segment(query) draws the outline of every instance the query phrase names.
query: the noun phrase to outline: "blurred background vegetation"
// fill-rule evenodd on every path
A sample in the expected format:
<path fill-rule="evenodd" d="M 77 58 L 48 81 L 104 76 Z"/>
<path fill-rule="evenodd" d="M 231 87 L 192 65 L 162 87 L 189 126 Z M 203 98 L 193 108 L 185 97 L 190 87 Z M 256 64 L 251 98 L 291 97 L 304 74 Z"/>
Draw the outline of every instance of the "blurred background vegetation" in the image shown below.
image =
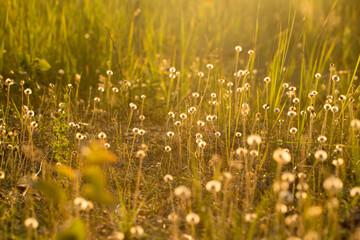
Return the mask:
<path fill-rule="evenodd" d="M 81 84 L 84 94 L 89 86 L 97 83 L 99 75 L 109 69 L 114 71 L 113 81 L 120 80 L 132 80 L 147 81 L 153 87 L 158 87 L 161 82 L 161 68 L 165 58 L 182 73 L 189 73 L 192 68 L 201 69 L 207 61 L 218 66 L 218 76 L 223 77 L 225 70 L 234 68 L 234 46 L 241 45 L 244 50 L 255 49 L 256 56 L 254 68 L 262 70 L 264 76 L 276 50 L 280 34 L 294 24 L 288 54 L 292 55 L 291 61 L 294 65 L 301 63 L 302 59 L 313 52 L 315 61 L 323 48 L 330 49 L 330 61 L 334 61 L 339 68 L 347 70 L 353 69 L 360 50 L 360 1 L 352 0 L 224 0 L 63 0 L 54 1 L 40 0 L 24 1 L 20 0 L 2 0 L 0 4 L 0 72 L 4 77 L 11 77 L 17 80 L 30 78 L 41 84 L 55 83 L 59 68 L 65 70 L 62 86 L 73 81 L 76 73 L 81 74 L 82 78 Z M 187 82 L 191 81 L 191 75 L 186 75 L 183 81 Z M 297 78 L 295 73 L 292 78 Z"/>

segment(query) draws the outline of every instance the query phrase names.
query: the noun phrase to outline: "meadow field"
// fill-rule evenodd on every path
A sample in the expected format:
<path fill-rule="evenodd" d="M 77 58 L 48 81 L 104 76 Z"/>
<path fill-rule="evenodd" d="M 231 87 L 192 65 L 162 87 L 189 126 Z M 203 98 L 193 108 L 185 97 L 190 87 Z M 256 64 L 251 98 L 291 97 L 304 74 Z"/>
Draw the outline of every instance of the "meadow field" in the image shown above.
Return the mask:
<path fill-rule="evenodd" d="M 176 240 L 209 239 L 285 239 L 289 240 L 360 239 L 360 59 L 360 0 L 44 0 L 0 0 L 0 239 L 46 239 L 69 240 L 104 239 L 112 240 L 133 239 L 172 239 Z"/>

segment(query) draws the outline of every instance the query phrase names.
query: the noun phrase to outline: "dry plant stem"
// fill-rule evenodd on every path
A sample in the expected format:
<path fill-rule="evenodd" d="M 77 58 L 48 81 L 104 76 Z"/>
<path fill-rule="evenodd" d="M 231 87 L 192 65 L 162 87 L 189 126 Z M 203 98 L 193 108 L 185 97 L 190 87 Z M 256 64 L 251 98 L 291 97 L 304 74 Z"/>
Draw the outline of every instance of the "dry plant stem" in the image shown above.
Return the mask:
<path fill-rule="evenodd" d="M 140 108 L 141 112 L 140 110 L 140 116 L 144 115 L 143 114 L 143 111 L 145 98 L 142 98 L 141 109 Z M 140 127 L 143 127 L 143 120 L 141 120 L 140 125 Z"/>
<path fill-rule="evenodd" d="M 343 139 L 344 123 L 344 115 L 346 114 L 341 114 L 341 123 L 340 127 L 341 125 L 340 132 L 340 144 L 343 144 Z M 344 102 L 341 102 L 341 109 L 345 108 L 344 107 Z"/>
<path fill-rule="evenodd" d="M 95 118 L 96 107 L 96 103 L 94 102 L 93 112 L 92 117 L 90 121 L 90 124 L 91 126 Z"/>
<path fill-rule="evenodd" d="M 181 125 L 178 129 L 178 131 L 179 137 L 178 135 L 179 143 L 179 164 L 182 164 L 182 127 Z M 190 170 L 190 158 L 188 158 L 188 166 Z"/>
<path fill-rule="evenodd" d="M 170 80 L 169 89 L 168 89 L 167 104 L 167 108 L 169 108 L 171 95 L 171 91 L 174 79 L 171 77 Z"/>
<path fill-rule="evenodd" d="M 135 189 L 133 204 L 133 208 L 136 209 L 137 205 L 139 190 L 140 184 L 141 172 L 143 161 L 144 158 L 142 156 L 140 159 L 139 167 L 138 171 L 136 184 Z"/>
<path fill-rule="evenodd" d="M 244 154 L 244 158 L 245 176 L 245 192 L 246 196 L 245 201 L 245 205 L 244 209 L 247 211 L 249 210 L 250 202 L 249 204 L 250 196 L 249 198 L 250 192 L 249 190 L 250 186 L 250 178 L 249 167 L 249 163 L 247 154 Z"/>
<path fill-rule="evenodd" d="M 126 171 L 125 178 L 126 178 L 130 169 L 132 161 L 134 147 L 136 138 L 136 136 L 138 135 L 134 134 L 133 141 L 132 141 L 130 153 L 128 155 L 129 163 L 128 161 L 128 166 Z"/>
<path fill-rule="evenodd" d="M 133 114 L 133 109 L 131 109 L 128 121 L 128 124 L 126 134 L 127 136 L 129 133 L 130 127 Z"/>
<path fill-rule="evenodd" d="M 179 239 L 179 232 L 178 221 L 175 216 L 175 219 L 173 220 L 172 229 L 172 234 L 175 240 Z M 174 199 L 172 186 L 170 182 L 169 183 L 169 191 L 171 206 L 173 215 L 174 213 L 176 217 L 178 214 L 174 206 Z"/>
<path fill-rule="evenodd" d="M 197 93 L 199 93 L 200 89 L 201 81 L 202 77 L 200 75 L 199 77 L 197 89 Z"/>
<path fill-rule="evenodd" d="M 8 112 L 9 112 L 10 96 L 10 85 L 8 85 L 7 88 L 7 100 L 5 113 L 4 118 L 5 122 L 7 120 Z"/>
<path fill-rule="evenodd" d="M 179 103 L 180 93 L 180 76 L 176 76 L 177 81 L 176 86 L 175 92 L 176 94 L 176 103 Z"/>
<path fill-rule="evenodd" d="M 330 73 L 328 81 L 328 86 L 329 86 L 328 90 L 327 95 L 330 95 L 332 83 L 331 80 L 333 75 L 333 71 L 334 70 L 330 69 Z"/>
<path fill-rule="evenodd" d="M 321 135 L 325 135 L 326 126 L 327 120 L 328 111 L 325 111 L 325 114 L 322 128 L 321 133 Z"/>
<path fill-rule="evenodd" d="M 205 88 L 203 94 L 201 96 L 197 109 L 197 111 L 196 115 L 198 115 L 197 113 L 199 113 L 201 109 L 202 103 L 205 96 L 206 92 L 208 88 L 210 78 L 210 74 L 211 70 L 209 68 L 208 70 L 208 74 L 207 76 Z"/>
<path fill-rule="evenodd" d="M 331 126 L 332 126 L 330 130 L 330 134 L 329 143 L 330 147 L 333 143 L 333 141 L 334 129 L 337 128 L 337 124 L 335 124 L 336 117 L 336 113 L 334 112 L 333 111 L 333 116 L 331 122 Z"/>
<path fill-rule="evenodd" d="M 87 116 L 90 108 L 91 108 L 91 100 L 92 94 L 91 96 L 92 89 L 91 85 L 89 88 L 88 99 L 86 108 L 84 116 Z"/>

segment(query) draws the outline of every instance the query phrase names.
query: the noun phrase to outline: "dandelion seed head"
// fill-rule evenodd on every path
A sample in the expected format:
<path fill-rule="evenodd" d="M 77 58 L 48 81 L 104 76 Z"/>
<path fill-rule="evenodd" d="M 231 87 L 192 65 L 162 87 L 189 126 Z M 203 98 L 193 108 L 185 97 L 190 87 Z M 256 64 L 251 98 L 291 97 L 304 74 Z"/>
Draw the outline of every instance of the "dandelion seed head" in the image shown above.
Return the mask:
<path fill-rule="evenodd" d="M 244 218 L 246 222 L 250 222 L 254 221 L 257 217 L 257 214 L 253 213 L 246 213 L 244 217 Z"/>
<path fill-rule="evenodd" d="M 288 226 L 292 226 L 296 225 L 299 219 L 299 215 L 297 214 L 292 214 L 294 215 L 289 215 L 285 217 L 285 224 Z M 296 239 L 291 239 L 293 240 L 298 240 Z M 290 240 L 290 239 L 286 239 L 289 240 Z"/>
<path fill-rule="evenodd" d="M 353 119 L 352 121 L 351 119 L 350 126 L 355 130 L 360 130 L 360 120 L 358 119 Z"/>
<path fill-rule="evenodd" d="M 252 146 L 256 145 L 260 145 L 262 141 L 261 137 L 258 135 L 250 135 L 247 139 L 247 141 L 248 145 Z"/>
<path fill-rule="evenodd" d="M 171 111 L 168 113 L 168 116 L 171 118 L 175 118 L 175 113 Z"/>
<path fill-rule="evenodd" d="M 289 130 L 290 134 L 296 134 L 297 132 L 297 128 L 293 127 Z"/>
<path fill-rule="evenodd" d="M 303 191 L 297 191 L 295 195 L 296 199 L 301 200 L 303 200 L 307 198 L 307 193 Z"/>
<path fill-rule="evenodd" d="M 254 51 L 253 50 L 249 50 L 248 53 L 250 56 L 254 54 Z"/>
<path fill-rule="evenodd" d="M 30 127 L 33 128 L 33 129 L 38 127 L 38 121 L 33 121 L 30 123 Z"/>
<path fill-rule="evenodd" d="M 324 189 L 334 194 L 339 192 L 343 187 L 343 182 L 338 178 L 334 176 L 331 176 L 324 180 L 323 185 Z"/>
<path fill-rule="evenodd" d="M 131 109 L 132 110 L 136 110 L 137 109 L 137 105 L 133 103 L 130 103 L 129 105 Z"/>
<path fill-rule="evenodd" d="M 287 114 L 288 116 L 292 118 L 296 116 L 297 115 L 296 111 L 292 110 L 289 110 Z"/>
<path fill-rule="evenodd" d="M 180 116 L 181 119 L 184 120 L 187 118 L 187 114 L 183 113 L 181 113 Z"/>
<path fill-rule="evenodd" d="M 24 223 L 25 227 L 30 229 L 34 229 L 38 228 L 39 224 L 37 220 L 35 218 L 31 217 L 29 218 L 27 218 Z"/>
<path fill-rule="evenodd" d="M 280 180 L 276 181 L 275 181 L 272 187 L 275 193 L 277 193 L 284 190 L 288 190 L 290 185 L 289 186 L 289 182 Z"/>
<path fill-rule="evenodd" d="M 353 187 L 350 191 L 350 196 L 353 197 L 360 197 L 360 187 Z"/>
<path fill-rule="evenodd" d="M 346 100 L 346 96 L 344 95 L 340 95 L 339 97 L 339 101 L 343 102 L 344 101 Z"/>
<path fill-rule="evenodd" d="M 197 92 L 193 92 L 195 93 L 192 93 L 192 96 L 195 98 L 199 98 L 200 96 L 201 95 Z"/>
<path fill-rule="evenodd" d="M 130 232 L 133 236 L 138 237 L 139 237 L 139 238 L 143 236 L 144 232 L 143 228 L 140 226 L 134 226 L 130 228 Z"/>
<path fill-rule="evenodd" d="M 8 77 L 5 81 L 5 84 L 6 86 L 10 86 L 14 84 L 14 80 L 13 80 L 9 78 Z"/>
<path fill-rule="evenodd" d="M 174 195 L 179 198 L 183 200 L 186 200 L 190 198 L 191 196 L 191 192 L 189 188 L 183 185 L 181 185 L 174 189 Z"/>
<path fill-rule="evenodd" d="M 332 107 L 331 106 L 329 103 L 325 103 L 327 104 L 324 104 L 324 109 L 327 111 L 331 110 Z"/>
<path fill-rule="evenodd" d="M 173 180 L 173 176 L 169 174 L 166 174 L 163 178 L 166 183 L 172 182 Z"/>
<path fill-rule="evenodd" d="M 105 90 L 106 89 L 102 86 L 99 86 L 98 89 L 99 92 L 104 92 Z"/>
<path fill-rule="evenodd" d="M 138 150 L 135 155 L 136 158 L 142 159 L 146 157 L 146 152 L 145 151 L 141 149 L 142 150 Z"/>
<path fill-rule="evenodd" d="M 327 137 L 322 135 L 321 135 L 316 139 L 321 143 L 325 143 L 327 141 Z"/>
<path fill-rule="evenodd" d="M 147 132 L 143 129 L 139 129 L 138 133 L 141 137 L 142 136 Z"/>
<path fill-rule="evenodd" d="M 246 155 L 248 152 L 249 151 L 245 148 L 240 147 L 236 149 L 235 153 L 239 156 Z"/>
<path fill-rule="evenodd" d="M 28 88 L 24 90 L 25 95 L 31 95 L 32 94 L 32 90 L 29 88 Z"/>
<path fill-rule="evenodd" d="M 199 148 L 204 149 L 206 146 L 207 145 L 205 141 L 201 140 L 200 142 L 199 140 L 198 146 Z"/>
<path fill-rule="evenodd" d="M 76 139 L 79 140 L 83 140 L 84 138 L 83 134 L 79 133 L 76 133 Z"/>
<path fill-rule="evenodd" d="M 206 190 L 209 192 L 214 193 L 218 193 L 221 189 L 221 182 L 217 180 L 212 180 L 206 183 Z"/>
<path fill-rule="evenodd" d="M 167 152 L 170 152 L 172 150 L 170 146 L 165 146 L 164 150 Z"/>
<path fill-rule="evenodd" d="M 242 51 L 242 47 L 240 46 L 236 46 L 235 49 L 236 53 L 237 51 L 238 53 Z"/>
<path fill-rule="evenodd" d="M 298 189 L 296 190 L 303 191 L 307 191 L 309 189 L 309 185 L 307 183 L 303 182 L 298 184 L 297 184 L 296 188 Z"/>
<path fill-rule="evenodd" d="M 265 83 L 270 83 L 271 81 L 270 77 L 265 77 L 264 80 Z"/>
<path fill-rule="evenodd" d="M 200 222 L 200 218 L 198 214 L 194 213 L 190 213 L 188 214 L 187 214 L 186 218 L 186 222 L 189 224 L 194 225 L 198 224 Z"/>
<path fill-rule="evenodd" d="M 342 158 L 337 158 L 339 159 L 334 159 L 332 162 L 332 163 L 335 167 L 339 167 L 343 165 L 344 163 L 344 159 Z"/>
<path fill-rule="evenodd" d="M 325 161 L 326 161 L 328 155 L 327 155 L 326 151 L 322 150 L 317 150 L 319 151 L 316 151 L 314 155 L 317 160 L 322 162 Z"/>
<path fill-rule="evenodd" d="M 288 208 L 285 204 L 281 203 L 277 203 L 275 206 L 276 211 L 280 213 L 285 214 L 288 210 Z"/>
<path fill-rule="evenodd" d="M 295 175 L 289 172 L 286 172 L 281 175 L 281 180 L 283 181 L 287 181 L 285 182 L 291 183 L 295 181 Z"/>
<path fill-rule="evenodd" d="M 339 82 L 340 81 L 340 77 L 338 75 L 334 75 L 333 74 L 332 79 L 334 82 Z"/>
<path fill-rule="evenodd" d="M 167 218 L 169 218 L 167 219 L 173 222 L 177 222 L 179 218 L 179 216 L 175 213 L 170 213 Z"/>
<path fill-rule="evenodd" d="M 34 117 L 35 114 L 34 111 L 30 110 L 27 112 L 27 115 L 29 118 Z"/>
<path fill-rule="evenodd" d="M 190 107 L 188 110 L 189 115 L 190 114 L 194 114 L 196 111 L 197 110 L 196 107 Z"/>
<path fill-rule="evenodd" d="M 276 149 L 273 153 L 273 159 L 278 163 L 282 165 L 284 165 L 290 162 L 291 161 L 291 157 L 290 153 L 287 152 L 280 148 Z"/>
<path fill-rule="evenodd" d="M 176 68 L 175 67 L 171 67 L 169 70 L 170 73 L 175 73 L 176 72 Z"/>
<path fill-rule="evenodd" d="M 209 70 L 214 68 L 215 67 L 211 64 L 207 64 L 206 66 Z"/>

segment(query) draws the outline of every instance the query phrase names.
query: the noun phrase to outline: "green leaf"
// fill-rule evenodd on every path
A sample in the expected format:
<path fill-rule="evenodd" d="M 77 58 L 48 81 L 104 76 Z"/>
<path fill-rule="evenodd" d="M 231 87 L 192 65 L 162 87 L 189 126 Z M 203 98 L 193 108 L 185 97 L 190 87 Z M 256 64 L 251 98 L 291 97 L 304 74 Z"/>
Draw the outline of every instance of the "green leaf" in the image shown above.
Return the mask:
<path fill-rule="evenodd" d="M 51 66 L 45 59 L 41 59 L 39 62 L 38 66 L 39 68 L 39 70 L 44 71 L 46 71 L 50 69 L 51 67 Z"/>
<path fill-rule="evenodd" d="M 52 182 L 38 181 L 34 183 L 34 187 L 43 193 L 47 198 L 59 203 L 63 203 L 66 199 L 66 196 L 62 189 L 56 184 Z"/>
<path fill-rule="evenodd" d="M 85 227 L 83 223 L 80 219 L 77 218 L 73 220 L 70 226 L 58 234 L 57 233 L 56 240 L 85 240 L 86 238 L 86 232 Z"/>
<path fill-rule="evenodd" d="M 51 67 L 51 65 L 44 59 L 40 59 L 36 58 L 34 61 L 34 66 L 39 70 L 43 72 L 48 71 Z"/>

